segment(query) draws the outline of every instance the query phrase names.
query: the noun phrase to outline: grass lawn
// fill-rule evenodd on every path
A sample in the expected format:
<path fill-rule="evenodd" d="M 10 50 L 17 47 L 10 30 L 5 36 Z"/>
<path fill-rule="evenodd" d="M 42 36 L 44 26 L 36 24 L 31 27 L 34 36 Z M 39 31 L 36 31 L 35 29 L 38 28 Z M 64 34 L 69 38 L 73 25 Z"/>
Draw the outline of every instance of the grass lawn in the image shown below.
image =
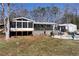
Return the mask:
<path fill-rule="evenodd" d="M 4 41 L 4 37 L 3 39 L 1 35 L 0 42 L 0 55 L 8 55 L 19 56 L 23 55 L 21 56 L 49 56 L 47 55 L 52 56 L 70 56 L 75 55 L 73 56 L 78 55 L 79 55 L 79 41 L 71 40 L 66 40 L 58 39 L 54 39 L 50 37 L 44 36 L 33 36 L 19 37 L 13 37 L 7 41 L 5 39 Z"/>

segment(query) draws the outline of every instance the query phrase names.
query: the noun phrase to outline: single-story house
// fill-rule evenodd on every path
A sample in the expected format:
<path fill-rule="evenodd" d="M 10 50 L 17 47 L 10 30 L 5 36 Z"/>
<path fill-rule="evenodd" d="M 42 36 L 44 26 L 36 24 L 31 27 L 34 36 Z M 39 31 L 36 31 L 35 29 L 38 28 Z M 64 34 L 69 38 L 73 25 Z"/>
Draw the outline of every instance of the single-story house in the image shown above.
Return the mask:
<path fill-rule="evenodd" d="M 10 21 L 10 25 L 9 30 L 10 28 L 9 35 L 10 36 L 18 36 L 18 35 L 22 36 L 26 35 L 24 36 L 29 35 L 42 35 L 43 34 L 50 35 L 51 32 L 55 33 L 59 33 L 55 31 L 57 30 L 61 32 L 73 32 L 77 31 L 77 26 L 73 24 L 58 24 L 51 22 L 37 22 L 31 19 L 23 17 L 17 17 L 19 18 L 14 18 Z"/>
<path fill-rule="evenodd" d="M 51 31 L 52 31 L 55 24 L 56 23 L 48 22 L 35 22 L 35 21 L 28 18 L 23 17 L 19 17 L 17 18 L 13 18 L 10 22 L 10 36 L 19 35 L 24 35 L 22 36 L 27 35 L 39 35 L 44 34 L 44 31 L 46 31 L 46 34 L 49 35 Z"/>

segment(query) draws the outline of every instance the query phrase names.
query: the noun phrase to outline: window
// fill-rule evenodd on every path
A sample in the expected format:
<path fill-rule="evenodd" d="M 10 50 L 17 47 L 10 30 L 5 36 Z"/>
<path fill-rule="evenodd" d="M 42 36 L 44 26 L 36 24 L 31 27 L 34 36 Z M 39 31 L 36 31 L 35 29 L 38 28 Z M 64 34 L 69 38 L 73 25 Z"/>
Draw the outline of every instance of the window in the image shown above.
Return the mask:
<path fill-rule="evenodd" d="M 32 28 L 33 26 L 33 22 L 28 22 L 28 28 Z"/>
<path fill-rule="evenodd" d="M 13 28 L 16 28 L 16 22 L 11 22 L 10 24 L 12 25 L 9 27 Z"/>
<path fill-rule="evenodd" d="M 23 28 L 27 28 L 27 22 L 23 22 Z"/>
<path fill-rule="evenodd" d="M 61 26 L 61 31 L 63 32 L 67 31 L 66 30 L 65 26 Z"/>
<path fill-rule="evenodd" d="M 17 28 L 22 28 L 22 22 L 17 22 Z"/>
<path fill-rule="evenodd" d="M 54 27 L 50 24 L 34 24 L 34 29 L 37 30 L 52 30 L 53 28 Z"/>

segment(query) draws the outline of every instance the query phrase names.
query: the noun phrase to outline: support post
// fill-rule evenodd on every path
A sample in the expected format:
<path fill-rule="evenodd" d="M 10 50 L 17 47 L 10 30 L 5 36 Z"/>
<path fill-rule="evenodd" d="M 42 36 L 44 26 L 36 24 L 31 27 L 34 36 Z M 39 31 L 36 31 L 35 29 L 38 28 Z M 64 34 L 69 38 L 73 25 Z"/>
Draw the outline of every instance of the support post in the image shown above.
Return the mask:
<path fill-rule="evenodd" d="M 22 18 L 21 28 L 23 28 L 23 20 Z M 23 30 L 22 32 L 22 37 L 23 35 Z"/>
<path fill-rule="evenodd" d="M 29 23 L 27 21 L 27 28 L 29 28 L 29 25 L 28 27 Z M 28 36 L 28 32 L 27 30 L 27 34 Z"/>
<path fill-rule="evenodd" d="M 17 19 L 16 21 L 16 38 L 17 36 Z"/>

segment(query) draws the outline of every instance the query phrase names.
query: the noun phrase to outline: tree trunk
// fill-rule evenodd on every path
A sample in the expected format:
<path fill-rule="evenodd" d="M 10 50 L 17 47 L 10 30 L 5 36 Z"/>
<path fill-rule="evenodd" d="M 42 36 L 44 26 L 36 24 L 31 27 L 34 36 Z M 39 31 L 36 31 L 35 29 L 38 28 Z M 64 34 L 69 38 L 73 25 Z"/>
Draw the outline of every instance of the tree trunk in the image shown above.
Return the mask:
<path fill-rule="evenodd" d="M 10 22 L 9 18 L 10 12 L 10 3 L 6 4 L 9 6 L 7 8 L 8 12 L 8 16 L 6 28 L 6 40 L 9 39 L 10 33 Z"/>

